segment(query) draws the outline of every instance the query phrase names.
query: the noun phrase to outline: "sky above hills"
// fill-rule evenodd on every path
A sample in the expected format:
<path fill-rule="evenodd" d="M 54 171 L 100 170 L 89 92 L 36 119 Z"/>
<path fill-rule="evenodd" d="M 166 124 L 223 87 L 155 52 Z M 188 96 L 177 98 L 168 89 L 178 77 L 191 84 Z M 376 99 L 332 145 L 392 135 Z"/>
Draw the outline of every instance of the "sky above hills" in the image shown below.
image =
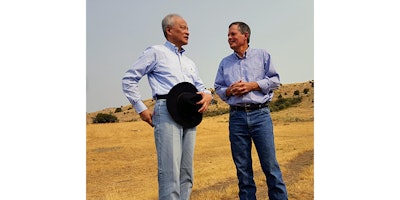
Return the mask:
<path fill-rule="evenodd" d="M 124 106 L 129 104 L 121 89 L 121 79 L 125 72 L 148 46 L 166 42 L 161 30 L 161 20 L 167 13 L 178 13 L 187 20 L 190 33 L 189 44 L 184 47 L 188 56 L 195 61 L 201 76 L 207 88 L 212 88 L 217 68 L 221 59 L 232 52 L 227 42 L 228 25 L 234 21 L 245 21 L 250 27 L 252 32 L 250 46 L 254 48 L 263 48 L 270 52 L 273 61 L 279 73 L 283 84 L 288 83 L 303 82 L 314 79 L 314 69 L 313 56 L 314 52 L 313 1 L 309 0 L 300 1 L 296 0 L 278 1 L 240 1 L 236 0 L 224 1 L 185 1 L 181 0 L 173 1 L 126 1 L 88 0 L 86 11 L 86 40 L 87 47 L 86 54 L 86 111 L 91 112 L 110 107 Z M 144 99 L 151 98 L 151 91 L 148 85 L 147 77 L 141 80 L 141 93 Z"/>

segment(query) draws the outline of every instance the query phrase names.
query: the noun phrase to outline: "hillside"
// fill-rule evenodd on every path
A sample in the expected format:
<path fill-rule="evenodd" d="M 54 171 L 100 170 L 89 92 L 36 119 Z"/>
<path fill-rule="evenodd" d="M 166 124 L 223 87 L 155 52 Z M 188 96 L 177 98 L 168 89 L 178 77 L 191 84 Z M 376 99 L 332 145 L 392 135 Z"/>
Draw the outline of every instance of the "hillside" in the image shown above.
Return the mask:
<path fill-rule="evenodd" d="M 272 101 L 274 102 L 280 94 L 284 98 L 289 98 L 294 96 L 294 92 L 297 90 L 299 91 L 302 98 L 302 102 L 296 106 L 306 109 L 313 108 L 314 103 L 314 82 L 315 81 L 311 80 L 306 82 L 298 83 L 283 84 L 279 89 L 274 92 L 274 97 Z M 117 107 L 107 108 L 99 111 L 88 113 L 86 115 L 86 124 L 92 124 L 93 120 L 98 113 L 112 114 L 118 118 L 119 122 L 127 122 L 140 120 L 139 116 L 132 107 L 133 106 L 129 104 L 121 107 L 122 112 L 114 113 Z M 228 105 L 219 98 L 218 95 L 213 95 L 216 102 L 209 107 L 209 112 L 221 109 L 227 109 Z M 155 100 L 149 99 L 144 101 L 147 107 L 152 110 L 155 103 Z M 303 94 L 304 88 L 309 90 L 307 94 Z"/>
<path fill-rule="evenodd" d="M 122 112 L 114 113 L 116 108 L 110 108 L 90 114 L 94 117 L 98 112 L 110 113 L 116 116 L 129 116 L 132 122 L 111 123 L 103 124 L 86 124 L 86 130 L 86 188 L 87 200 L 111 199 L 115 200 L 134 199 L 157 199 L 157 190 L 152 186 L 157 185 L 157 162 L 153 129 L 146 123 L 140 120 L 138 115 L 128 105 L 121 108 Z M 273 102 L 277 100 L 279 95 L 288 99 L 294 96 L 294 92 L 298 89 L 302 102 L 289 108 L 270 113 L 273 121 L 276 152 L 287 188 L 290 199 L 295 200 L 314 199 L 314 94 L 313 81 L 301 83 L 285 84 L 276 91 Z M 191 199 L 195 200 L 212 199 L 237 199 L 238 188 L 235 168 L 231 158 L 228 129 L 229 123 L 229 114 L 225 113 L 217 116 L 205 117 L 197 128 L 196 141 L 196 149 L 194 159 L 195 180 L 196 180 Z M 257 199 L 268 199 L 265 179 L 255 149 L 252 153 L 255 181 L 258 186 L 257 191 Z M 213 104 L 211 108 L 207 113 L 229 107 L 217 97 L 215 97 L 218 102 Z M 152 108 L 152 101 L 147 99 L 146 103 Z M 304 95 L 304 89 L 308 89 L 308 93 Z"/>

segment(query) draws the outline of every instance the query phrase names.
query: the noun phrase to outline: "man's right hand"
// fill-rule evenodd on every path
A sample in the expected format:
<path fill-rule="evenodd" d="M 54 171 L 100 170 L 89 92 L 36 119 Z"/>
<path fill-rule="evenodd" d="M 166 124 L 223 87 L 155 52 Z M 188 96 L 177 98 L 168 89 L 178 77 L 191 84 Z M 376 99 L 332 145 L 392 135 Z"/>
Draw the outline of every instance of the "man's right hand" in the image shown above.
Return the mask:
<path fill-rule="evenodd" d="M 141 119 L 146 122 L 153 127 L 154 127 L 153 123 L 152 122 L 152 112 L 148 109 L 147 109 L 143 111 L 139 114 Z"/>

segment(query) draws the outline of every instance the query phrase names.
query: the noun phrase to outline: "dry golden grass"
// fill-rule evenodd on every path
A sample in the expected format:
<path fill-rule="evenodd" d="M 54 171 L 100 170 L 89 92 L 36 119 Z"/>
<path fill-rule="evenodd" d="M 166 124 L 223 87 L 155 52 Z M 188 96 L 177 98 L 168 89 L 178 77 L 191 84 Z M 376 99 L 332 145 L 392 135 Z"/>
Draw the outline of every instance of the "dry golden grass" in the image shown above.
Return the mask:
<path fill-rule="evenodd" d="M 112 200 L 157 199 L 157 166 L 156 153 L 152 127 L 141 121 L 107 124 L 87 124 L 87 200 Z M 299 106 L 278 112 L 273 112 L 272 117 L 274 122 L 275 140 L 277 155 L 288 191 L 290 200 L 309 200 L 314 198 L 314 139 L 313 88 L 308 87 L 310 92 Z M 194 163 L 194 185 L 191 200 L 207 200 L 238 199 L 237 194 L 238 193 L 236 171 L 231 156 L 228 135 L 228 114 L 203 118 L 202 122 L 197 129 L 196 145 Z M 259 199 L 268 199 L 265 178 L 261 170 L 256 152 L 253 149 L 253 160 L 255 179 L 257 186 L 257 195 Z M 287 90 L 292 91 L 298 87 L 305 87 L 300 84 Z M 280 92 L 284 92 L 284 86 Z"/>

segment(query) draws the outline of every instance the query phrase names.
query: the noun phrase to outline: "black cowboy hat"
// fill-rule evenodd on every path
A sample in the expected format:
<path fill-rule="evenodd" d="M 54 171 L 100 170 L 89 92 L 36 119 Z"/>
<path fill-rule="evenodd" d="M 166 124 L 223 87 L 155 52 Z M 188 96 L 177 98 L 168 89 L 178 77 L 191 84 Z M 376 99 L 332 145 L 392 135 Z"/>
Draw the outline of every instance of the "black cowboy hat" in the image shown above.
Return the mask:
<path fill-rule="evenodd" d="M 203 97 L 199 94 L 196 94 L 198 91 L 194 85 L 188 82 L 181 82 L 174 86 L 169 92 L 167 96 L 167 107 L 168 111 L 174 120 L 185 128 L 191 128 L 197 126 L 202 120 L 202 113 L 198 112 L 198 111 L 202 105 L 201 104 L 197 105 L 196 102 L 200 101 Z"/>

